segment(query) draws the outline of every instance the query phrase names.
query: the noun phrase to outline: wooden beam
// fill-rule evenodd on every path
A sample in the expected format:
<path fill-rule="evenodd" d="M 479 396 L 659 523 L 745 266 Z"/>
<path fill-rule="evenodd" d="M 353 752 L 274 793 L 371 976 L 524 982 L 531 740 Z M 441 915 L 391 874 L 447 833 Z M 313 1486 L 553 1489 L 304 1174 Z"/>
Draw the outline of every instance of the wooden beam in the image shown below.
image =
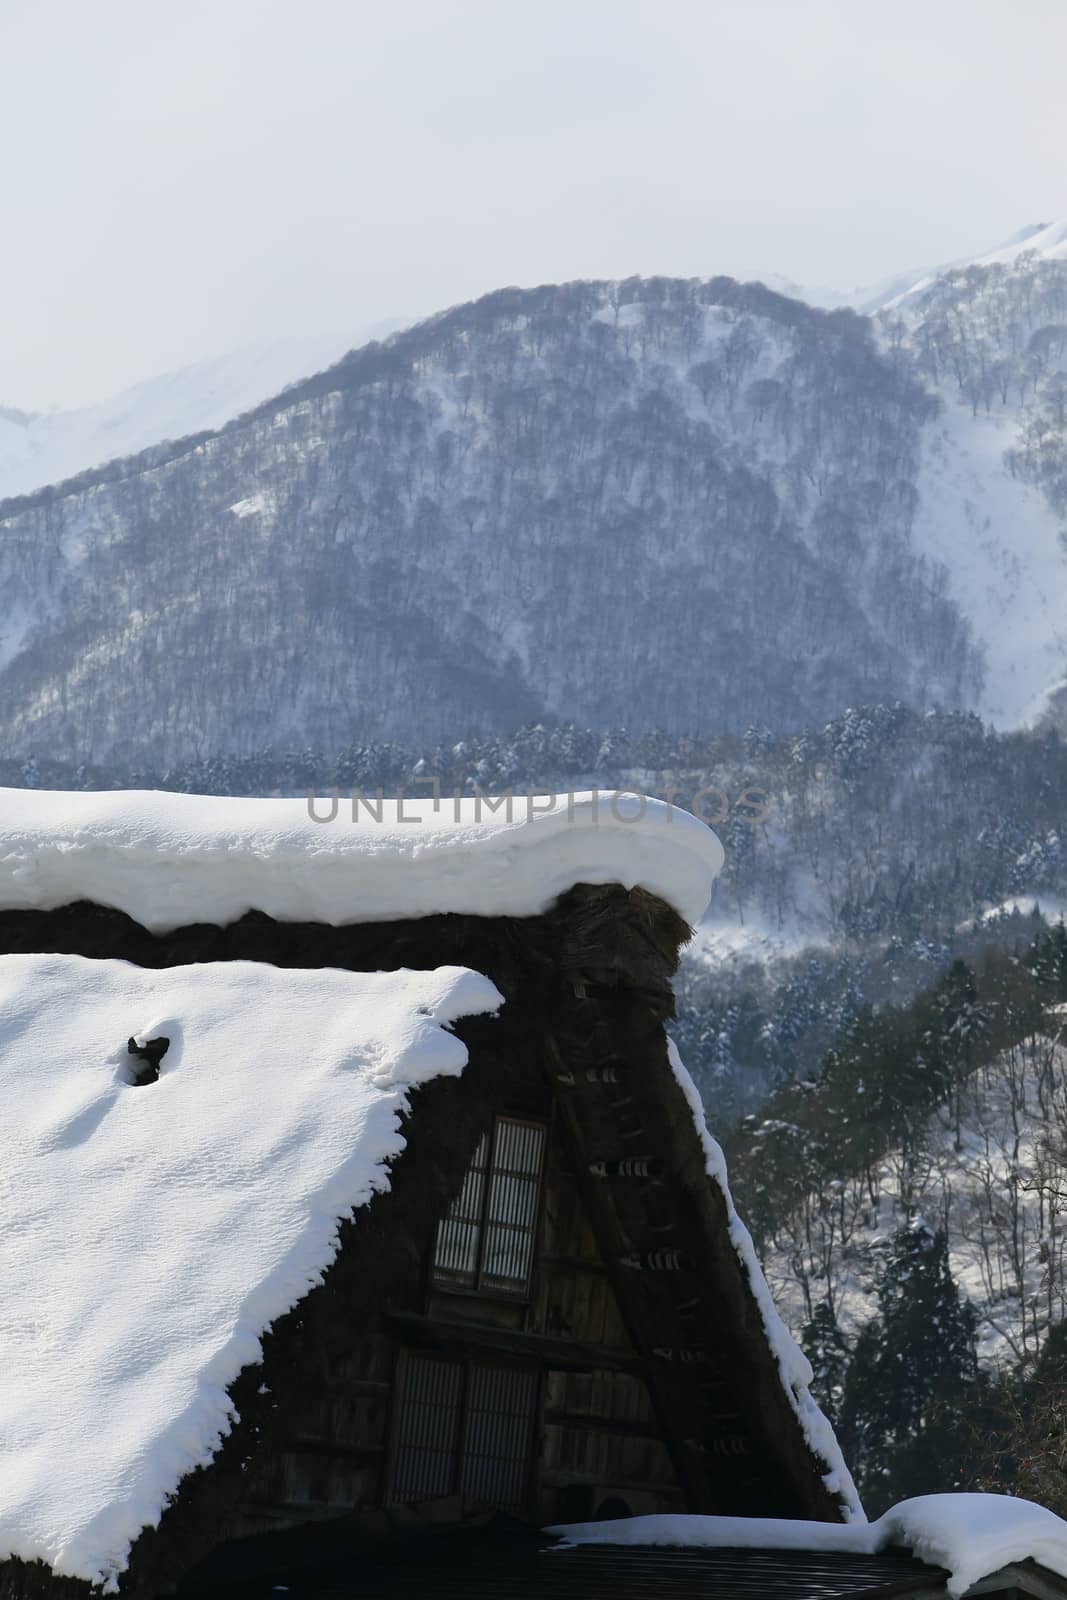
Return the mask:
<path fill-rule="evenodd" d="M 386 1311 L 386 1320 L 407 1342 L 421 1347 L 456 1352 L 470 1351 L 532 1361 L 549 1368 L 574 1371 L 604 1370 L 646 1377 L 648 1369 L 646 1363 L 622 1350 L 574 1340 L 495 1327 L 489 1324 L 455 1321 L 396 1311 Z"/>
<path fill-rule="evenodd" d="M 593 1090 L 557 1096 L 559 1133 L 566 1160 L 598 1246 L 622 1319 L 636 1350 L 650 1351 L 659 1345 L 680 1346 L 685 1343 L 681 1326 L 671 1315 L 670 1299 L 647 1280 L 667 1275 L 633 1272 L 620 1264 L 631 1250 L 636 1240 L 623 1231 L 618 1187 L 593 1176 L 588 1168 L 592 1151 L 604 1157 L 613 1153 L 613 1142 L 624 1138 L 629 1119 L 637 1110 L 632 1095 L 624 1094 L 621 1112 L 615 1096 Z M 717 1509 L 714 1472 L 698 1447 L 702 1419 L 693 1374 L 664 1362 L 650 1361 L 643 1369 L 659 1428 L 690 1510 L 705 1512 Z M 591 1033 L 586 1041 L 572 1019 L 567 1061 L 577 1074 L 594 1060 L 600 1046 L 595 1005 L 588 1001 L 583 1009 L 589 1014 Z M 546 1061 L 547 1073 L 566 1059 L 555 1037 L 549 1041 L 556 1062 Z M 641 1194 L 629 1193 L 629 1203 L 640 1211 L 648 1192 L 644 1185 Z M 634 1131 L 645 1147 L 644 1127 Z M 654 1024 L 657 1042 L 661 1042 L 661 1030 Z M 613 1059 L 623 1054 L 615 1048 Z"/>
<path fill-rule="evenodd" d="M 541 1264 L 545 1267 L 577 1274 L 584 1274 L 603 1278 L 608 1276 L 607 1268 L 601 1260 L 587 1257 L 573 1257 L 564 1255 L 545 1253 L 540 1258 Z"/>
<path fill-rule="evenodd" d="M 305 1435 L 299 1435 L 282 1441 L 279 1446 L 279 1452 L 297 1455 L 312 1454 L 371 1465 L 377 1464 L 385 1454 L 385 1445 L 358 1445 Z"/>
<path fill-rule="evenodd" d="M 605 1433 L 617 1436 L 653 1441 L 663 1445 L 662 1433 L 655 1419 L 640 1421 L 581 1412 L 549 1408 L 544 1411 L 543 1418 L 545 1425 L 559 1426 L 589 1432 Z"/>

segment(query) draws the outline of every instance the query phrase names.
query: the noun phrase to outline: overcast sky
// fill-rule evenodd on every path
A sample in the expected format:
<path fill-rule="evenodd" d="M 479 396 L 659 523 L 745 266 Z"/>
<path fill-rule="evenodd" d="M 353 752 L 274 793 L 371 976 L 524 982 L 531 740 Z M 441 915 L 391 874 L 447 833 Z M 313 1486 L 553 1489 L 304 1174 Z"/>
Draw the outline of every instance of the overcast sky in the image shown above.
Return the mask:
<path fill-rule="evenodd" d="M 0 404 L 40 407 L 92 400 L 140 378 L 251 340 L 418 315 L 505 284 L 642 273 L 769 273 L 845 288 L 991 247 L 1026 223 L 1067 214 L 1067 4 L 1059 0 L 487 0 L 0 0 Z"/>

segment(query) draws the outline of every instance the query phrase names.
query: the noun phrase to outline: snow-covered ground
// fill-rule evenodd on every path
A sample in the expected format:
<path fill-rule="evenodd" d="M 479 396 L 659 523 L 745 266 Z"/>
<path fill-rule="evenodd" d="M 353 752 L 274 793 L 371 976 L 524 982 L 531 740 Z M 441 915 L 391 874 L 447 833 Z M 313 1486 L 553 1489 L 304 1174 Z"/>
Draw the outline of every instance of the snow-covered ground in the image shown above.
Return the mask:
<path fill-rule="evenodd" d="M 263 341 L 145 380 L 94 405 L 40 414 L 22 414 L 0 407 L 0 500 L 58 482 L 111 460 L 131 455 L 160 442 L 219 427 L 294 383 L 330 366 L 351 349 L 393 331 L 401 324 L 390 322 Z"/>
<path fill-rule="evenodd" d="M 1067 899 L 1053 894 L 1048 895 L 1027 891 L 1010 896 L 998 904 L 987 909 L 982 915 L 982 922 L 993 922 L 1017 912 L 1027 916 L 1038 910 L 1045 921 L 1050 924 L 1067 920 Z"/>
<path fill-rule="evenodd" d="M 781 922 L 757 907 L 745 910 L 744 921 L 723 915 L 706 918 L 698 927 L 693 941 L 687 950 L 687 959 L 701 962 L 718 973 L 740 969 L 754 962 L 765 965 L 797 955 L 806 949 L 826 946 L 832 942 L 824 921 L 793 915 Z"/>
<path fill-rule="evenodd" d="M 976 417 L 947 389 L 943 416 L 927 430 L 919 486 L 920 498 L 913 530 L 914 547 L 949 570 L 949 591 L 986 652 L 987 674 L 979 713 L 1000 729 L 1031 725 L 1044 709 L 1048 694 L 1067 677 L 1067 551 L 1061 538 L 1061 524 L 1038 489 L 1011 477 L 1002 458 L 1014 439 L 1016 411 Z"/>
<path fill-rule="evenodd" d="M 464 969 L 366 974 L 337 970 L 299 971 L 239 961 L 154 970 L 66 955 L 0 955 L 0 1101 L 5 1109 L 0 1196 L 5 1231 L 0 1259 L 0 1348 L 15 1380 L 0 1386 L 0 1558 L 42 1559 L 58 1572 L 113 1586 L 143 1525 L 154 1525 L 183 1477 L 212 1458 L 234 1417 L 226 1386 L 260 1356 L 263 1331 L 305 1296 L 337 1255 L 339 1221 L 389 1185 L 387 1163 L 405 1147 L 399 1124 L 411 1087 L 436 1076 L 461 1074 L 468 1053 L 449 1026 L 459 1018 L 497 1010 L 502 999 L 488 979 Z M 157 1081 L 137 1087 L 130 1079 L 129 1038 L 168 1038 Z"/>
<path fill-rule="evenodd" d="M 705 964 L 715 972 L 737 971 L 754 962 L 765 965 L 795 956 L 810 948 L 827 947 L 835 942 L 832 923 L 827 911 L 827 890 L 808 866 L 794 861 L 789 880 L 789 909 L 777 915 L 751 897 L 740 909 L 724 895 L 722 883 L 717 884 L 711 905 L 686 952 L 687 959 Z M 766 823 L 768 843 L 777 854 L 785 855 L 790 844 L 789 829 L 774 815 Z"/>

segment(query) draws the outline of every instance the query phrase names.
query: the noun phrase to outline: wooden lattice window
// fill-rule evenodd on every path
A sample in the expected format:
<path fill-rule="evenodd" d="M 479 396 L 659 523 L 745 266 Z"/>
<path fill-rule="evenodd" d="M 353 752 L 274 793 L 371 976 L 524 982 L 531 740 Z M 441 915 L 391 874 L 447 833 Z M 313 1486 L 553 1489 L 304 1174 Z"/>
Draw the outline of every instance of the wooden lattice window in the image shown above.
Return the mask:
<path fill-rule="evenodd" d="M 467 1503 L 514 1511 L 524 1510 L 529 1492 L 531 1454 L 538 1397 L 538 1377 L 534 1370 L 461 1360 L 442 1359 L 405 1352 L 398 1373 L 397 1417 L 392 1478 L 389 1497 L 391 1504 L 416 1504 L 457 1494 Z"/>
<path fill-rule="evenodd" d="M 460 1193 L 438 1227 L 433 1264 L 437 1282 L 484 1293 L 524 1294 L 528 1288 L 533 1258 L 546 1129 L 541 1123 L 500 1116 L 494 1119 L 493 1128 L 481 1138 Z"/>

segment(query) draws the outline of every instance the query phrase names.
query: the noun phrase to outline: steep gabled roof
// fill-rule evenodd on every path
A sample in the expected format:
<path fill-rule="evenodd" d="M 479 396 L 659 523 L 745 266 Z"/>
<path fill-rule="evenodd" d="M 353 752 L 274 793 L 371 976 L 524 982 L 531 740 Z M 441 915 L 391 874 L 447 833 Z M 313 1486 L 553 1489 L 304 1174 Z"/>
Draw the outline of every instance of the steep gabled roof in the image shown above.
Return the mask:
<path fill-rule="evenodd" d="M 74 956 L 0 956 L 0 1102 L 5 1133 L 0 1159 L 4 1247 L 0 1253 L 0 1344 L 9 1376 L 0 1387 L 0 1555 L 42 1560 L 58 1572 L 104 1584 L 123 1571 L 142 1525 L 155 1525 L 186 1474 L 210 1462 L 234 1416 L 228 1388 L 244 1367 L 261 1360 L 263 1332 L 308 1293 L 337 1255 L 339 1222 L 388 1185 L 387 1164 L 405 1148 L 399 1120 L 415 1084 L 462 1071 L 468 1052 L 449 1028 L 458 1018 L 496 1010 L 501 998 L 489 980 L 459 968 L 417 972 L 284 971 L 247 961 L 151 970 Z M 155 1083 L 133 1086 L 128 1036 L 169 1040 Z"/>
<path fill-rule="evenodd" d="M 476 1130 L 518 1061 L 552 1083 L 560 1066 L 617 1052 L 670 1159 L 699 1310 L 715 1342 L 716 1383 L 742 1391 L 755 1471 L 779 1473 L 782 1500 L 810 1516 L 861 1516 L 837 1443 L 809 1394 L 810 1369 L 776 1315 L 690 1079 L 662 1033 L 679 945 L 706 901 L 722 847 L 697 820 L 648 802 L 640 821 L 603 820 L 562 800 L 555 815 L 416 823 L 312 823 L 302 802 L 229 802 L 189 796 L 23 796 L 0 811 L 0 950 L 64 952 L 0 956 L 0 1099 L 13 1140 L 0 1150 L 16 1225 L 0 1292 L 6 1351 L 31 1377 L 24 1402 L 4 1392 L 17 1451 L 0 1465 L 0 1550 L 91 1580 L 115 1579 L 142 1524 L 154 1524 L 178 1488 L 186 1520 L 169 1516 L 137 1583 L 170 1570 L 218 1487 L 192 1469 L 223 1459 L 231 1488 L 274 1400 L 258 1398 L 260 1341 L 271 1331 L 266 1373 L 297 1374 L 308 1355 L 303 1327 L 341 1272 L 350 1309 L 399 1225 L 408 1246 L 425 1249 L 444 1204 L 458 1189 Z M 570 1101 L 576 1155 L 608 1127 L 605 1109 L 579 1090 Z M 169 1039 L 156 1082 L 132 1084 L 127 1040 Z M 502 1016 L 460 1026 L 478 1039 L 470 1059 L 450 1023 L 496 1009 Z M 397 1118 L 419 1083 L 407 1162 Z M 606 1220 L 623 1252 L 622 1217 Z M 358 1310 L 344 1336 L 360 1338 Z"/>

